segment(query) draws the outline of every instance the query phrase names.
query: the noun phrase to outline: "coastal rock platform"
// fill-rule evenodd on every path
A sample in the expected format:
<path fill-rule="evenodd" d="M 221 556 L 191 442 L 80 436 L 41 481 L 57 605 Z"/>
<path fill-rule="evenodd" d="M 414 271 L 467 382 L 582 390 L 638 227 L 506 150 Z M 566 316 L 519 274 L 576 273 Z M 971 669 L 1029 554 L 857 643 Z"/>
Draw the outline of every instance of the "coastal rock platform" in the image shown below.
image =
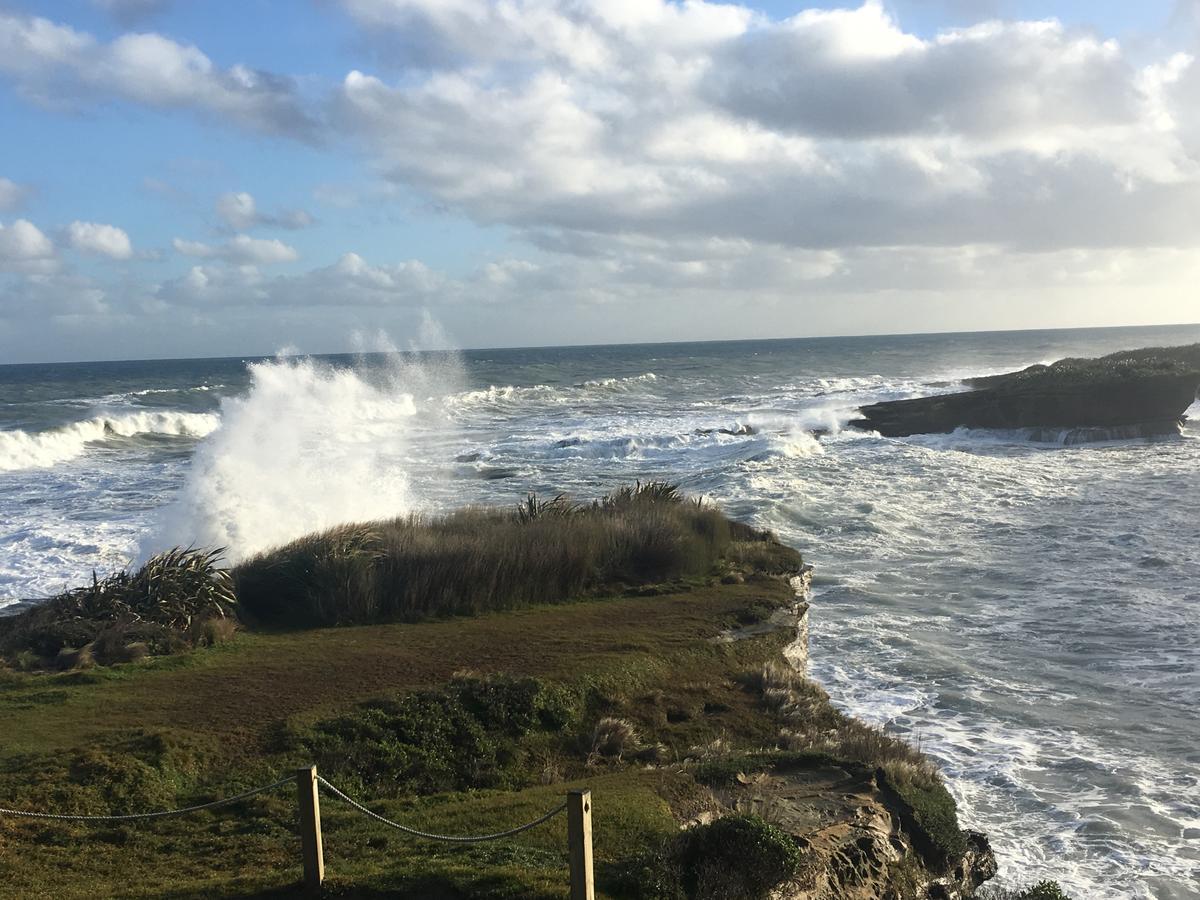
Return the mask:
<path fill-rule="evenodd" d="M 1096 359 L 1063 359 L 1051 365 L 1033 366 L 1019 372 L 969 379 L 970 391 L 872 404 L 860 408 L 861 417 L 850 422 L 851 427 L 878 432 L 888 438 L 927 433 L 948 433 L 960 428 L 995 429 L 1036 429 L 1035 440 L 1061 434 L 1065 443 L 1158 436 L 1177 433 L 1200 388 L 1200 344 L 1186 347 L 1125 351 Z"/>

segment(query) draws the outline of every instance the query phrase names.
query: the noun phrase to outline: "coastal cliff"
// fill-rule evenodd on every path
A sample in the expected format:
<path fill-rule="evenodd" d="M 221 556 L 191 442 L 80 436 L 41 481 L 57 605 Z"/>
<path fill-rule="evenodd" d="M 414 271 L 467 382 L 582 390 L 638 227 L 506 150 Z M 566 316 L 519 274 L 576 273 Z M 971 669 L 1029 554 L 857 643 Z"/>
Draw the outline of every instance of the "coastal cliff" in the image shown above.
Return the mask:
<path fill-rule="evenodd" d="M 996 862 L 986 835 L 971 831 L 957 833 L 957 826 L 939 832 L 939 825 L 925 819 L 905 789 L 898 790 L 888 768 L 784 754 L 761 754 L 701 767 L 697 780 L 710 784 L 718 810 L 770 809 L 772 823 L 804 848 L 807 857 L 799 875 L 775 887 L 776 900 L 883 900 L 892 898 L 944 898 L 950 900 L 973 897 L 977 888 L 996 874 Z M 766 705 L 785 723 L 781 733 L 785 746 L 797 736 L 787 728 L 792 722 L 802 732 L 815 707 L 829 704 L 829 697 L 807 677 L 811 570 L 807 567 L 790 581 L 796 593 L 796 603 L 771 617 L 774 624 L 795 629 L 795 639 L 784 647 L 779 661 L 764 668 L 762 689 Z M 745 631 L 727 632 L 725 639 L 740 640 Z M 929 762 L 914 758 L 905 764 L 924 768 Z"/>
<path fill-rule="evenodd" d="M 807 674 L 810 570 L 793 549 L 663 485 L 642 485 L 589 505 L 531 499 L 520 511 L 469 511 L 434 520 L 403 519 L 334 529 L 216 572 L 185 552 L 138 572 L 80 589 L 0 624 L 0 706 L 10 737 L 0 749 L 0 793 L 11 807 L 92 815 L 165 809 L 232 793 L 307 764 L 387 817 L 436 833 L 487 833 L 527 821 L 576 786 L 593 791 L 598 897 L 668 900 L 755 898 L 898 900 L 969 897 L 996 869 L 984 836 L 960 830 L 952 799 L 934 765 L 915 748 L 840 712 Z M 296 868 L 290 802 L 266 796 L 194 818 L 102 827 L 0 818 L 0 878 L 21 896 L 287 896 Z M 414 842 L 336 805 L 323 813 L 331 897 L 564 897 L 565 837 L 557 820 L 500 844 L 462 847 Z M 145 584 L 174 586 L 147 603 Z M 213 623 L 239 621 L 236 633 Z"/>
<path fill-rule="evenodd" d="M 885 437 L 900 437 L 924 433 L 947 433 L 959 428 L 1004 429 L 1031 429 L 1031 438 L 1075 443 L 1092 440 L 1146 437 L 1178 433 L 1186 410 L 1195 402 L 1200 384 L 1200 344 L 1183 347 L 1126 351 L 1095 359 L 1065 359 L 1048 366 L 1033 366 L 1021 371 L 966 380 L 972 391 L 872 404 L 860 408 L 861 417 L 850 422 L 851 427 L 878 432 Z"/>

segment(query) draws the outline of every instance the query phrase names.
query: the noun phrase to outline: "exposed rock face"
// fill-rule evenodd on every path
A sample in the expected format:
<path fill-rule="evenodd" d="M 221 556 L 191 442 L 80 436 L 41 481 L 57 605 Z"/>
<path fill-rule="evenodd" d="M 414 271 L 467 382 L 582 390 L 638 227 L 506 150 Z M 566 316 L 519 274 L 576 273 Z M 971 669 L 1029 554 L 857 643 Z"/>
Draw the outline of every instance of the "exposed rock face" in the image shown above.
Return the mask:
<path fill-rule="evenodd" d="M 1187 347 L 1128 351 L 1093 360 L 1065 359 L 1048 366 L 1036 366 L 1017 372 L 968 380 L 975 390 L 931 397 L 885 402 L 861 407 L 862 417 L 849 425 L 894 438 L 924 433 L 949 433 L 960 427 L 995 429 L 1037 429 L 1030 437 L 1076 443 L 1088 440 L 1137 437 L 1176 433 L 1200 386 L 1200 344 Z"/>
<path fill-rule="evenodd" d="M 886 773 L 860 765 L 831 761 L 824 763 L 780 767 L 752 774 L 739 774 L 733 782 L 712 788 L 712 808 L 688 824 L 707 823 L 728 811 L 756 813 L 795 839 L 805 857 L 797 879 L 778 887 L 771 896 L 775 900 L 964 900 L 974 897 L 976 888 L 996 875 L 997 864 L 985 834 L 964 831 L 966 852 L 948 860 L 936 854 L 907 802 L 889 786 Z M 796 602 L 760 625 L 727 631 L 719 640 L 737 640 L 766 628 L 794 628 L 795 639 L 783 650 L 786 662 L 798 675 L 807 675 L 812 566 L 806 566 L 790 580 Z"/>
<path fill-rule="evenodd" d="M 877 784 L 875 775 L 862 767 L 831 765 L 741 777 L 736 785 L 716 791 L 718 801 L 725 807 L 768 814 L 774 826 L 795 837 L 804 852 L 804 865 L 796 880 L 776 890 L 775 900 L 898 900 L 906 890 L 909 896 L 958 900 L 975 896 L 975 889 L 996 874 L 996 863 L 985 835 L 967 831 L 968 852 L 947 872 L 935 874 L 922 864 L 903 823 L 903 811 L 886 801 Z"/>

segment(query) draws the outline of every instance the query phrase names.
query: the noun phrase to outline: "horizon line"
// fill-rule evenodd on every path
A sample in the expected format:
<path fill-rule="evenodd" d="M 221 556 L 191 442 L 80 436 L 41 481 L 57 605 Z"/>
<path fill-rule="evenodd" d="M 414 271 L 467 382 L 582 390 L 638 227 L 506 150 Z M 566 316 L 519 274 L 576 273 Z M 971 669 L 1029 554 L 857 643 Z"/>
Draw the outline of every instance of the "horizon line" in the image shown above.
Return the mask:
<path fill-rule="evenodd" d="M 317 358 L 344 356 L 383 356 L 396 354 L 469 353 L 505 351 L 701 345 L 735 343 L 772 343 L 867 338 L 891 338 L 1002 334 L 1009 334 L 1111 330 L 1135 330 L 1200 327 L 1200 321 L 1150 324 L 1126 325 L 1065 326 L 1033 328 L 982 329 L 955 331 L 884 332 L 757 338 L 726 338 L 664 341 L 639 341 L 596 343 L 516 345 L 484 347 L 459 347 L 444 349 L 338 351 L 287 353 L 279 349 L 273 353 L 212 356 L 105 358 L 78 360 L 49 360 L 37 362 L 0 363 L 0 369 L 34 366 L 68 366 L 111 363 L 148 362 L 230 361 L 235 360 L 256 361 L 282 357 Z"/>

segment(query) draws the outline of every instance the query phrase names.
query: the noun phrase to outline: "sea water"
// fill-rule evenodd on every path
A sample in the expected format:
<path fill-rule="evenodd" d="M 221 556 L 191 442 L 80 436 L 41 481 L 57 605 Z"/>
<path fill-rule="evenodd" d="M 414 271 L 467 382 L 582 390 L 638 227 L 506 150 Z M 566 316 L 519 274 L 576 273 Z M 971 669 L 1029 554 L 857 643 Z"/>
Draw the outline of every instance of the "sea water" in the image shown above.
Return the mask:
<path fill-rule="evenodd" d="M 894 440 L 844 428 L 860 403 L 961 389 L 961 378 L 1120 349 L 1200 342 L 1200 326 L 675 344 L 345 356 L 0 366 L 0 605 L 49 595 L 173 545 L 224 546 L 231 561 L 329 524 L 477 503 L 515 504 L 529 492 L 589 498 L 638 479 L 668 479 L 718 502 L 733 516 L 773 529 L 817 567 L 811 629 L 813 673 L 848 711 L 903 735 L 937 758 L 949 777 L 965 825 L 989 833 L 1008 884 L 1055 877 L 1078 898 L 1200 898 L 1200 427 L 1190 424 L 1179 438 L 1070 446 L 1029 441 L 1024 434 L 977 431 Z"/>

